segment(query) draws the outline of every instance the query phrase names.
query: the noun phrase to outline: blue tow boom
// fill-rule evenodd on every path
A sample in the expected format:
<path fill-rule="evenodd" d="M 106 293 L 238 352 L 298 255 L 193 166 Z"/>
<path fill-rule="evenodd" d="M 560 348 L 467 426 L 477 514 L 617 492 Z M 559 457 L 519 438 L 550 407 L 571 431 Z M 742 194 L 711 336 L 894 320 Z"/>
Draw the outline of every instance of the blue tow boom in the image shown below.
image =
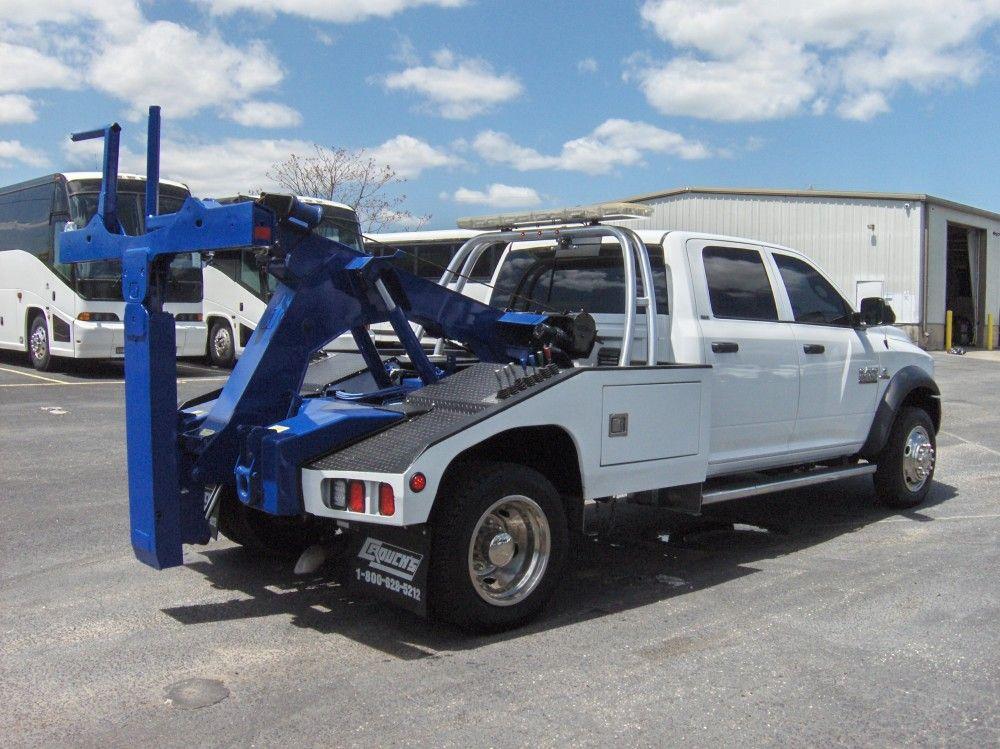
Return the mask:
<path fill-rule="evenodd" d="M 374 257 L 311 232 L 320 219 L 319 209 L 283 195 L 263 195 L 259 201 L 222 205 L 214 201 L 188 198 L 177 213 L 158 215 L 160 108 L 150 107 L 147 161 L 146 232 L 136 236 L 126 235 L 117 216 L 118 123 L 72 136 L 74 140 L 104 138 L 103 176 L 97 212 L 86 227 L 60 234 L 60 256 L 64 262 L 121 260 L 125 318 L 126 425 L 131 542 L 138 559 L 158 569 L 183 564 L 182 543 L 207 543 L 211 534 L 205 514 L 206 495 L 222 486 L 233 486 L 240 501 L 275 516 L 303 513 L 298 483 L 299 465 L 404 417 L 397 411 L 379 408 L 378 396 L 356 403 L 332 398 L 302 398 L 299 393 L 312 355 L 336 337 L 350 330 L 378 390 L 387 399 L 400 396 L 367 331 L 367 325 L 390 322 L 418 374 L 406 387 L 421 387 L 449 374 L 432 364 L 409 325 L 416 322 L 431 334 L 460 342 L 481 360 L 502 363 L 524 361 L 531 351 L 531 333 L 544 316 L 503 312 L 394 267 L 389 257 Z M 173 316 L 163 310 L 167 266 L 174 254 L 256 247 L 267 256 L 267 271 L 280 281 L 261 320 L 221 392 L 201 408 L 177 410 L 175 326 Z"/>

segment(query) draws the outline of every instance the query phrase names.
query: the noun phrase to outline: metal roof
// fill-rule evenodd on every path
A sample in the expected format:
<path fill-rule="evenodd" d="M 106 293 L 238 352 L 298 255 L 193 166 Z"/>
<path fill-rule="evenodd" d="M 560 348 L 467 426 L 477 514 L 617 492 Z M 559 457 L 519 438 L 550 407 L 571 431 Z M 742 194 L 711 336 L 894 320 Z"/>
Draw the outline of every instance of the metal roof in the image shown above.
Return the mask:
<path fill-rule="evenodd" d="M 1000 221 L 1000 213 L 963 204 L 931 195 L 919 193 L 902 193 L 813 189 L 732 188 L 722 187 L 683 187 L 627 197 L 623 202 L 642 202 L 688 194 L 744 195 L 762 197 L 831 198 L 923 202 Z"/>

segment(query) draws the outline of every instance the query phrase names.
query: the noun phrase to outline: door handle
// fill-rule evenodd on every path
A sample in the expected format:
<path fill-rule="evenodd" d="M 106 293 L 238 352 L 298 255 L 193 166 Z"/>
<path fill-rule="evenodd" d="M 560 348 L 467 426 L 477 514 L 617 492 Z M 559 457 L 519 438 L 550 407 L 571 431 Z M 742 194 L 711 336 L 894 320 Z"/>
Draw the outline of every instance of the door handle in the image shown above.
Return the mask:
<path fill-rule="evenodd" d="M 825 346 L 818 344 L 806 344 L 802 347 L 805 354 L 823 354 L 825 351 Z"/>
<path fill-rule="evenodd" d="M 244 303 L 241 301 L 239 304 L 239 311 L 244 311 Z"/>
<path fill-rule="evenodd" d="M 739 345 L 735 342 L 723 342 L 718 341 L 714 342 L 713 341 L 711 346 L 713 353 L 735 353 L 739 351 Z"/>

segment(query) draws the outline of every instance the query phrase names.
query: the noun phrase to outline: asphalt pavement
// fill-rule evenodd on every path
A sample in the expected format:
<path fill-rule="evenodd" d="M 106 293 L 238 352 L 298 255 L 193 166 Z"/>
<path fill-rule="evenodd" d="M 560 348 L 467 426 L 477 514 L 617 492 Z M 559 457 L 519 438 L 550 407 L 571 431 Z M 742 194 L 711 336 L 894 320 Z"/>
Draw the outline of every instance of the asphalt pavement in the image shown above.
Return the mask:
<path fill-rule="evenodd" d="M 0 734 L 4 746 L 540 746 L 629 744 L 644 746 L 998 746 L 1000 735 L 1000 364 L 972 357 L 936 356 L 945 406 L 936 483 L 925 506 L 910 512 L 890 512 L 873 504 L 870 480 L 862 479 L 715 506 L 699 521 L 648 509 L 620 507 L 597 518 L 600 535 L 577 542 L 563 586 L 539 622 L 499 636 L 472 637 L 344 592 L 329 566 L 303 579 L 282 564 L 252 561 L 226 540 L 186 549 L 187 566 L 158 573 L 136 562 L 128 545 L 121 364 L 79 364 L 51 373 L 35 373 L 18 356 L 0 356 Z M 221 386 L 225 372 L 188 362 L 179 368 L 179 394 L 184 398 Z"/>

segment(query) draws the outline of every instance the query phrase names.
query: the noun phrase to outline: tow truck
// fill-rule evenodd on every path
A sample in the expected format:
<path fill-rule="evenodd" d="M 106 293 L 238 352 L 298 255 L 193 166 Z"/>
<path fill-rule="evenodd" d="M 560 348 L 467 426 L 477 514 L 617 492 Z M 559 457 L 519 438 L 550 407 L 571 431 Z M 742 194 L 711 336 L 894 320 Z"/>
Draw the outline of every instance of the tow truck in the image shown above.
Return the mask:
<path fill-rule="evenodd" d="M 72 136 L 104 139 L 104 173 L 98 212 L 87 227 L 61 234 L 61 257 L 69 263 L 119 257 L 123 262 L 128 478 L 132 547 L 140 561 L 159 569 L 183 564 L 183 544 L 206 544 L 217 530 L 253 551 L 294 554 L 344 536 L 348 579 L 359 591 L 475 631 L 511 628 L 537 615 L 559 584 L 572 531 L 582 528 L 587 501 L 633 500 L 692 513 L 711 503 L 871 474 L 879 500 L 895 508 L 917 505 L 930 490 L 941 411 L 930 358 L 891 326 L 892 312 L 881 299 L 865 300 L 856 313 L 807 259 L 791 250 L 745 240 L 669 231 L 635 232 L 619 223 L 645 213 L 642 206 L 614 204 L 464 222 L 479 232 L 453 257 L 439 284 L 397 269 L 388 257 L 374 257 L 315 233 L 320 212 L 290 196 L 264 193 L 255 201 L 228 205 L 190 197 L 175 214 L 157 215 L 159 110 L 153 107 L 148 122 L 146 233 L 125 236 L 115 214 L 118 124 Z M 163 275 L 172 254 L 255 247 L 278 285 L 225 386 L 177 407 L 173 322 L 163 310 Z M 311 390 L 302 390 L 312 355 L 345 331 L 354 337 L 363 366 Z M 499 241 L 509 246 L 495 276 L 492 306 L 460 294 L 481 253 Z M 385 358 L 373 345 L 368 326 L 389 322 L 406 354 Z M 419 342 L 426 334 L 439 340 L 431 354 Z"/>

